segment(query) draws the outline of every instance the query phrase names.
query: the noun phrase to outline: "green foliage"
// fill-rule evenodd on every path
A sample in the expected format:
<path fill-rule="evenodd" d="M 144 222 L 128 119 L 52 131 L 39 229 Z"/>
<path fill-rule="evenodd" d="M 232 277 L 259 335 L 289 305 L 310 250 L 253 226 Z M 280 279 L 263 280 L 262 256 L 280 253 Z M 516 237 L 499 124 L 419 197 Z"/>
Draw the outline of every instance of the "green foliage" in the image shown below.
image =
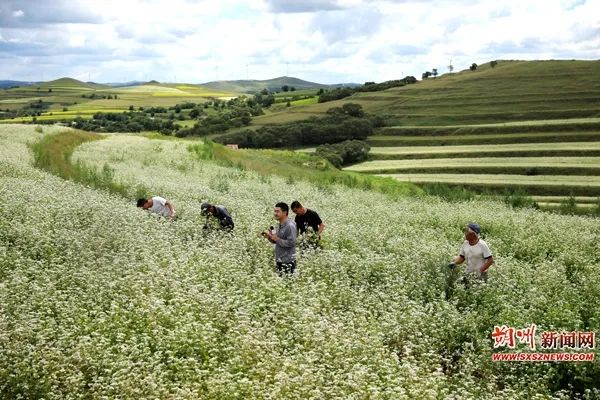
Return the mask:
<path fill-rule="evenodd" d="M 330 163 L 338 168 L 347 165 L 357 163 L 364 161 L 368 158 L 368 154 L 370 147 L 365 141 L 353 140 L 346 140 L 346 141 L 330 145 L 322 145 L 317 147 L 316 151 L 316 155 L 327 159 Z"/>
<path fill-rule="evenodd" d="M 75 148 L 84 143 L 102 139 L 102 136 L 85 132 L 69 130 L 52 135 L 48 135 L 31 145 L 34 156 L 34 166 L 65 179 L 74 181 L 126 197 L 130 197 L 133 191 L 115 179 L 114 172 L 108 163 L 104 164 L 100 170 L 89 166 L 80 161 L 73 163 L 70 159 Z M 142 185 L 137 185 L 133 190 L 136 194 L 148 192 Z"/>
<path fill-rule="evenodd" d="M 223 144 L 235 143 L 241 147 L 252 148 L 286 148 L 303 146 L 315 144 L 334 143 L 352 139 L 364 140 L 373 130 L 373 125 L 369 119 L 365 118 L 360 106 L 355 104 L 346 104 L 345 108 L 331 109 L 326 117 L 320 118 L 311 118 L 301 122 L 279 125 L 275 127 L 266 126 L 255 130 L 245 130 L 219 136 L 214 140 Z M 359 117 L 352 116 L 348 112 L 363 116 Z"/>
<path fill-rule="evenodd" d="M 482 192 L 477 192 L 471 189 L 465 187 L 459 186 L 454 186 L 441 183 L 428 183 L 418 185 L 429 195 L 439 197 L 446 200 L 454 202 L 455 201 L 470 201 L 475 199 Z"/>
<path fill-rule="evenodd" d="M 196 136 L 205 136 L 210 134 L 221 133 L 233 128 L 238 128 L 249 125 L 253 117 L 263 113 L 261 103 L 255 98 L 242 97 L 231 99 L 226 102 L 218 100 L 214 100 L 212 105 L 215 111 L 213 113 L 204 115 L 199 120 L 192 128 L 182 129 L 175 134 L 179 137 Z M 195 108 L 189 113 L 192 118 L 201 114 L 199 109 Z"/>
<path fill-rule="evenodd" d="M 188 145 L 188 151 L 193 152 L 200 160 L 214 160 L 225 166 L 254 171 L 267 179 L 272 175 L 277 175 L 288 179 L 301 180 L 312 183 L 324 188 L 329 188 L 335 184 L 339 184 L 350 187 L 381 192 L 393 198 L 400 198 L 404 196 L 421 196 L 424 192 L 414 185 L 397 181 L 391 178 L 385 178 L 348 172 L 340 171 L 322 158 L 292 151 L 256 150 L 233 150 L 205 139 L 205 145 Z"/>
<path fill-rule="evenodd" d="M 171 134 L 179 130 L 179 125 L 175 124 L 172 119 L 162 119 L 149 117 L 145 112 L 133 112 L 115 113 L 97 113 L 93 115 L 93 118 L 88 120 L 78 117 L 73 121 L 72 126 L 77 129 L 96 132 L 128 132 L 157 131 L 163 134 Z"/>
<path fill-rule="evenodd" d="M 536 201 L 535 202 L 525 189 L 520 188 L 513 190 L 507 190 L 504 196 L 504 202 L 508 205 L 514 208 L 531 208 L 538 209 L 539 207 Z"/>
<path fill-rule="evenodd" d="M 364 92 L 373 92 L 382 91 L 396 87 L 400 87 L 418 82 L 413 76 L 408 76 L 399 80 L 392 80 L 379 83 L 367 82 L 362 86 L 351 88 L 344 87 L 331 90 L 323 91 L 320 90 L 318 94 L 319 98 L 318 102 L 321 103 L 341 99 L 350 96 L 355 93 Z"/>

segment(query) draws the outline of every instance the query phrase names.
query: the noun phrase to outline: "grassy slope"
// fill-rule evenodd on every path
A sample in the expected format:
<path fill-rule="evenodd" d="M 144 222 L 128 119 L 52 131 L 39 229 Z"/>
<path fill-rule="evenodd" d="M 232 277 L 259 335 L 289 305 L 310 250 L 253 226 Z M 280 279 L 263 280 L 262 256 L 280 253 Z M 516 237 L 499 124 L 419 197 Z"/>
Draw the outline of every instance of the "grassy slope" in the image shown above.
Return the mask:
<path fill-rule="evenodd" d="M 423 182 L 442 182 L 447 184 L 501 190 L 519 187 L 533 193 L 549 195 L 596 194 L 598 189 L 585 186 L 599 175 L 594 158 L 578 158 L 565 165 L 560 159 L 564 157 L 597 157 L 600 140 L 600 61 L 553 61 L 533 62 L 501 61 L 494 70 L 487 64 L 479 67 L 477 71 L 465 71 L 382 92 L 358 94 L 338 101 L 274 112 L 256 120 L 256 124 L 287 122 L 313 115 L 320 115 L 328 109 L 351 101 L 361 104 L 366 111 L 383 116 L 393 125 L 379 129 L 368 140 L 371 147 L 371 161 L 348 169 L 354 171 L 396 173 L 395 178 Z M 474 164 L 464 158 L 493 157 Z M 478 179 L 473 175 L 460 175 L 475 172 L 484 175 Z M 493 161 L 502 156 L 502 162 Z M 547 157 L 560 157 L 552 161 Z"/>
<path fill-rule="evenodd" d="M 509 120 L 515 121 L 599 116 L 598 103 L 600 99 L 600 61 L 501 61 L 493 70 L 487 63 L 474 71 L 467 70 L 399 88 L 395 88 L 380 92 L 356 94 L 341 100 L 313 105 L 297 109 L 286 110 L 257 118 L 254 124 L 259 125 L 286 122 L 302 119 L 309 115 L 322 115 L 329 108 L 339 106 L 350 101 L 361 104 L 368 112 L 387 116 L 393 124 L 428 125 L 503 123 Z"/>

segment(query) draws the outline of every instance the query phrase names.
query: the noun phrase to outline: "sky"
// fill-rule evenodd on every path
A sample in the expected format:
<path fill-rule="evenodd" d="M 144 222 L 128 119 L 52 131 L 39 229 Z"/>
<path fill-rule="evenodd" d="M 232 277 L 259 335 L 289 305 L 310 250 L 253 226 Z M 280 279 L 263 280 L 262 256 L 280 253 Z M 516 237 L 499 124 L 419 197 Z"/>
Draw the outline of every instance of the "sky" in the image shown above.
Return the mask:
<path fill-rule="evenodd" d="M 0 0 L 0 79 L 45 81 L 67 76 L 86 81 L 103 82 L 148 81 L 199 83 L 216 80 L 245 79 L 267 79 L 285 75 L 322 83 L 382 81 L 413 75 L 419 79 L 424 71 L 437 68 L 440 74 L 448 72 L 451 64 L 456 72 L 466 68 L 474 62 L 480 64 L 493 60 L 600 59 L 600 0 L 336 0 L 167 0 L 20 0 Z"/>

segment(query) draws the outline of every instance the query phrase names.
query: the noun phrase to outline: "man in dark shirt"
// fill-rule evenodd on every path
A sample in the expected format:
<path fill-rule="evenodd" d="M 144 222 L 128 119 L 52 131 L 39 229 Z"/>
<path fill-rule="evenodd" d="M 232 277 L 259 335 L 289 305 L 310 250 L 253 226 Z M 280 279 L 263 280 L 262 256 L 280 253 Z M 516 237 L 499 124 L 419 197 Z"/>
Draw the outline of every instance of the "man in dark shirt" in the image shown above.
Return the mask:
<path fill-rule="evenodd" d="M 302 206 L 299 201 L 293 201 L 291 205 L 292 211 L 296 214 L 295 221 L 299 234 L 302 234 L 306 236 L 311 233 L 310 230 L 317 236 L 314 242 L 318 243 L 325 226 L 318 213 Z"/>
<path fill-rule="evenodd" d="M 223 230 L 227 230 L 231 231 L 234 227 L 234 223 L 232 217 L 224 206 L 220 205 L 214 205 L 207 203 L 203 203 L 201 206 L 201 214 L 207 216 L 207 224 L 208 222 L 208 217 L 211 215 L 219 220 L 220 225 Z"/>

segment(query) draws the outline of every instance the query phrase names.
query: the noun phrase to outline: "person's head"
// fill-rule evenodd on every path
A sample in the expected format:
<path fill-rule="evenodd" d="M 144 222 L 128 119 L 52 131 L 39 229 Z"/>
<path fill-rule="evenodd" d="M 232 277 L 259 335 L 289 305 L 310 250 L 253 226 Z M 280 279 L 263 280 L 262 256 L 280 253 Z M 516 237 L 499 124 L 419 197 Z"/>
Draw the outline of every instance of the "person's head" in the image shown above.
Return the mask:
<path fill-rule="evenodd" d="M 480 225 L 476 223 L 470 223 L 466 225 L 464 229 L 465 239 L 470 242 L 476 241 L 479 238 L 481 231 Z"/>
<path fill-rule="evenodd" d="M 201 214 L 203 215 L 207 215 L 208 213 L 213 214 L 214 212 L 214 206 L 209 203 L 202 203 L 201 208 Z"/>
<path fill-rule="evenodd" d="M 280 202 L 275 205 L 274 211 L 274 215 L 275 219 L 281 222 L 286 220 L 288 217 L 289 212 L 289 208 L 287 204 L 283 202 Z"/>
<path fill-rule="evenodd" d="M 140 197 L 137 201 L 137 207 L 140 207 L 144 209 L 148 209 L 150 206 L 150 204 L 149 199 L 141 198 Z"/>
<path fill-rule="evenodd" d="M 291 208 L 294 213 L 298 215 L 304 215 L 304 214 L 306 211 L 304 207 L 302 206 L 300 202 L 296 200 L 291 203 Z"/>

